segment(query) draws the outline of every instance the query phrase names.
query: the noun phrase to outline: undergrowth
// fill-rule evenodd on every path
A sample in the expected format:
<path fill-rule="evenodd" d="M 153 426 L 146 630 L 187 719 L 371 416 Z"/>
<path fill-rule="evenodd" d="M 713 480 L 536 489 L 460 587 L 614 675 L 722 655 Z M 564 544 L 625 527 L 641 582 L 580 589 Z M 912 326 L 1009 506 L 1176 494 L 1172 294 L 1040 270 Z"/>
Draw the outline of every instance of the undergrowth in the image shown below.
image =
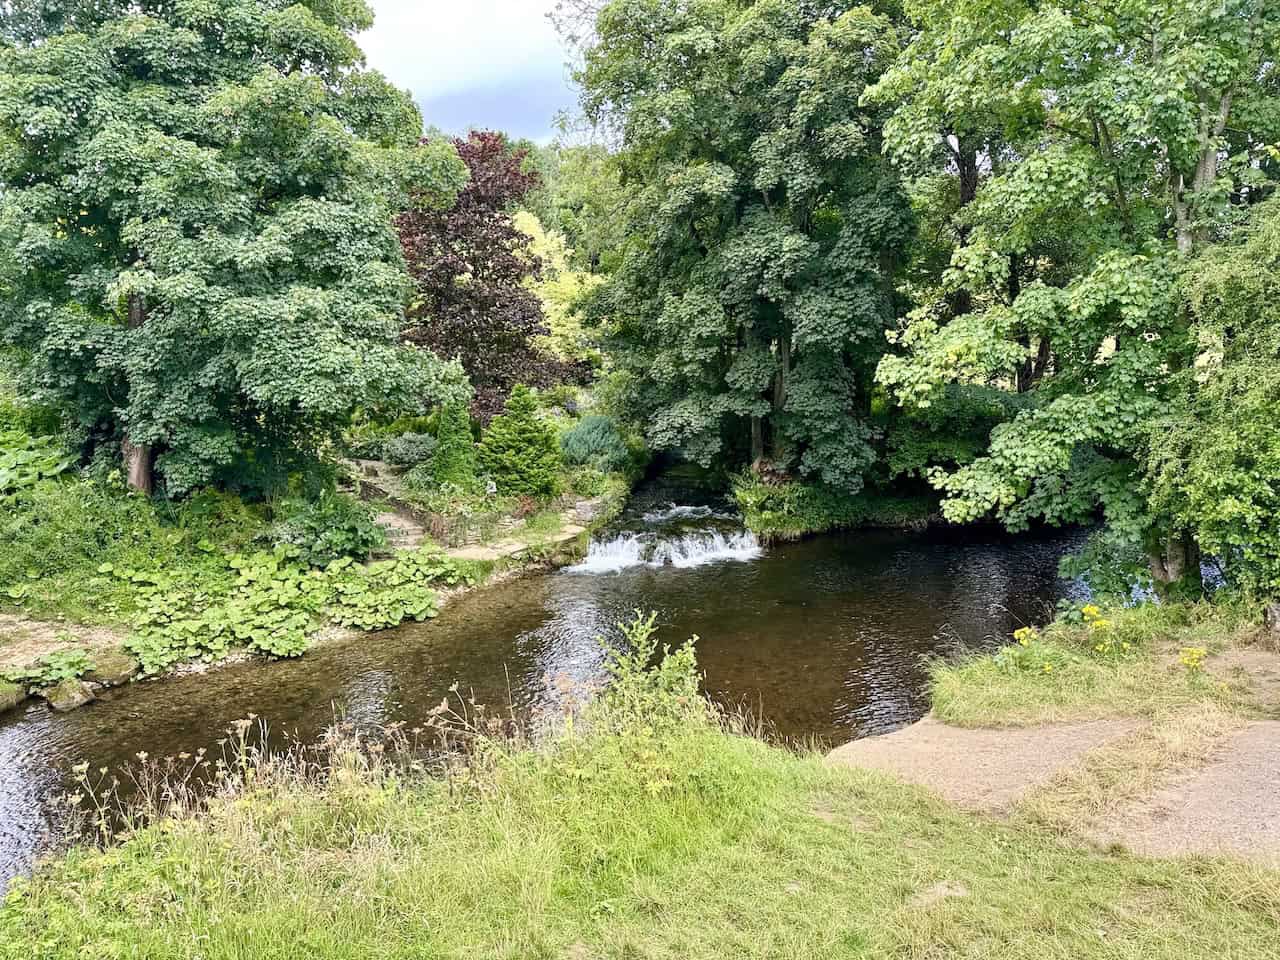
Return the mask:
<path fill-rule="evenodd" d="M 886 494 L 868 490 L 856 495 L 848 494 L 815 484 L 794 481 L 773 483 L 750 474 L 737 476 L 733 482 L 733 495 L 747 527 L 764 540 L 793 540 L 821 533 L 865 527 L 911 528 L 924 525 L 937 510 L 934 498 Z"/>

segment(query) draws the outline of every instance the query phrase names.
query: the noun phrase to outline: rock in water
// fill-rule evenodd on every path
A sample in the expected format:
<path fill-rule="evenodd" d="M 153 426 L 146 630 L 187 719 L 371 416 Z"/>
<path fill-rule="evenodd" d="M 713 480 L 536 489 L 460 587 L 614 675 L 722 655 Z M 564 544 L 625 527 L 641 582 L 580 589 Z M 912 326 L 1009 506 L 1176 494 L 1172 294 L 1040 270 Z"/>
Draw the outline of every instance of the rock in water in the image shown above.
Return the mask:
<path fill-rule="evenodd" d="M 19 685 L 0 680 L 0 715 L 20 705 L 28 697 L 25 688 Z"/>
<path fill-rule="evenodd" d="M 43 691 L 41 695 L 45 697 L 54 710 L 60 712 L 68 712 L 93 702 L 97 697 L 87 683 L 76 679 L 67 679 L 54 686 Z"/>
<path fill-rule="evenodd" d="M 116 687 L 128 682 L 140 672 L 140 663 L 120 650 L 110 650 L 93 654 L 93 668 L 83 677 L 86 681 L 106 687 Z"/>

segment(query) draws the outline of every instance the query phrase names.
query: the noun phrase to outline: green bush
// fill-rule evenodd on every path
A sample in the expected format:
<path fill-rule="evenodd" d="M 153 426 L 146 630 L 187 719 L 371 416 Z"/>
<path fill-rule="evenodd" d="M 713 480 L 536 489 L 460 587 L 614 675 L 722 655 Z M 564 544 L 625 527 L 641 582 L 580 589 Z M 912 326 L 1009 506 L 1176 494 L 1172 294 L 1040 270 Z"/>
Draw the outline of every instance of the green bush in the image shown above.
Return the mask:
<path fill-rule="evenodd" d="M 317 500 L 286 500 L 276 509 L 281 519 L 271 530 L 270 538 L 274 545 L 297 548 L 300 562 L 311 566 L 322 567 L 339 558 L 347 557 L 360 561 L 367 559 L 371 552 L 386 543 L 385 531 L 375 523 L 373 510 L 368 504 L 342 494 L 324 494 Z"/>
<path fill-rule="evenodd" d="M 733 479 L 733 495 L 748 527 L 764 539 L 787 540 L 830 531 L 863 527 L 879 527 L 909 529 L 924 525 L 936 511 L 936 497 L 893 496 L 867 491 L 853 495 L 818 484 L 798 482 L 771 483 L 751 474 L 745 474 Z"/>
<path fill-rule="evenodd" d="M 476 482 L 477 458 L 469 413 L 462 404 L 445 407 L 441 414 L 437 436 L 437 444 L 431 464 L 431 477 L 437 487 L 449 485 L 465 490 L 473 488 Z"/>
<path fill-rule="evenodd" d="M 42 480 L 49 479 L 68 471 L 75 461 L 53 437 L 33 437 L 20 430 L 8 430 L 0 433 L 0 502 L 11 502 Z"/>
<path fill-rule="evenodd" d="M 101 482 L 82 477 L 66 481 L 44 481 L 25 492 L 18 509 L 0 509 L 0 599 L 20 604 L 26 612 L 40 617 L 59 614 L 85 622 L 114 622 L 131 616 L 136 599 L 127 584 L 110 575 L 114 569 L 168 571 L 188 582 L 205 583 L 227 579 L 222 554 L 246 549 L 265 532 L 262 513 L 231 495 L 203 492 L 180 504 L 128 494 L 117 470 Z"/>
<path fill-rule="evenodd" d="M 517 385 L 508 399 L 504 413 L 493 420 L 483 436 L 479 450 L 480 464 L 502 493 L 546 497 L 557 494 L 559 486 L 558 473 L 561 461 L 555 435 L 551 428 L 537 417 L 537 402 L 527 387 Z"/>
<path fill-rule="evenodd" d="M 428 462 L 435 452 L 437 445 L 436 437 L 423 433 L 407 433 L 387 439 L 383 445 L 383 460 L 394 465 L 411 468 Z"/>
<path fill-rule="evenodd" d="M 631 461 L 631 454 L 620 432 L 610 418 L 598 415 L 589 415 L 561 437 L 561 447 L 566 463 L 577 466 L 592 466 L 604 472 L 620 472 L 626 470 Z"/>

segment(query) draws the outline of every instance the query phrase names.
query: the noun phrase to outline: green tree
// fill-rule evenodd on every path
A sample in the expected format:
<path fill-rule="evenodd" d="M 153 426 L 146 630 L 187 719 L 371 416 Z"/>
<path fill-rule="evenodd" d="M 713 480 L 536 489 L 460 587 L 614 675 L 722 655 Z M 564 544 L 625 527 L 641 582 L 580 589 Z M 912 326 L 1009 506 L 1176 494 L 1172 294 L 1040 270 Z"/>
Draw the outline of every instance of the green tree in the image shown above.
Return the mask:
<path fill-rule="evenodd" d="M 448 484 L 464 489 L 470 489 L 475 483 L 477 468 L 476 450 L 468 407 L 462 403 L 448 404 L 441 412 L 437 436 L 437 446 L 431 461 L 432 476 L 435 483 L 441 486 Z"/>
<path fill-rule="evenodd" d="M 1172 402 L 1152 423 L 1147 468 L 1153 509 L 1191 531 L 1199 544 L 1217 558 L 1229 580 L 1255 594 L 1280 596 L 1280 371 L 1280 199 L 1255 207 L 1251 223 L 1222 244 L 1207 247 L 1189 268 L 1182 286 L 1197 353 L 1194 362 L 1175 374 Z"/>
<path fill-rule="evenodd" d="M 616 0 L 602 8 L 580 77 L 588 116 L 618 125 L 623 140 L 617 162 L 629 191 L 630 239 L 623 259 L 593 308 L 604 324 L 609 352 L 628 386 L 625 405 L 643 418 L 648 441 L 656 449 L 678 449 L 703 464 L 749 460 L 759 468 L 795 471 L 851 493 L 860 489 L 876 455 L 870 414 L 874 371 L 894 311 L 894 257 L 910 233 L 910 212 L 891 166 L 881 156 L 875 116 L 858 105 L 865 88 L 896 52 L 890 22 L 865 7 L 772 0 L 665 4 L 642 0 Z"/>
<path fill-rule="evenodd" d="M 1280 136 L 1280 91 L 1274 66 L 1280 51 L 1280 9 L 1264 0 L 1127 0 L 1122 3 L 916 0 L 905 5 L 916 30 L 896 65 L 869 97 L 898 102 L 887 130 L 890 152 L 918 155 L 946 137 L 955 118 L 990 117 L 1001 124 L 1000 145 L 985 158 L 990 173 L 961 214 L 967 227 L 954 250 L 942 287 L 971 293 L 971 312 L 944 311 L 926 299 L 895 334 L 896 350 L 880 364 L 879 379 L 904 406 L 923 407 L 938 401 L 948 384 L 985 384 L 1032 392 L 1025 410 L 993 431 L 985 454 L 959 470 L 934 472 L 948 518 L 962 522 L 993 513 L 1016 529 L 1035 519 L 1072 523 L 1105 512 L 1112 541 L 1147 553 L 1151 575 L 1160 585 L 1198 576 L 1198 552 L 1188 526 L 1144 496 L 1142 468 L 1154 421 L 1169 410 L 1176 374 L 1193 360 L 1197 347 L 1177 295 L 1180 264 L 1237 221 L 1270 190 L 1277 168 L 1265 145 Z"/>
<path fill-rule="evenodd" d="M 551 496 L 558 492 L 558 469 L 561 462 L 556 437 L 551 427 L 537 416 L 537 401 L 529 388 L 517 384 L 506 403 L 505 412 L 492 420 L 482 436 L 478 452 L 480 465 L 502 493 L 540 497 Z"/>
<path fill-rule="evenodd" d="M 409 96 L 364 67 L 352 35 L 372 24 L 372 13 L 362 0 L 314 0 L 287 5 L 269 0 L 66 0 L 15 0 L 5 5 L 0 65 L 0 340 L 32 351 L 43 387 L 62 397 L 85 427 L 123 443 L 131 485 L 150 492 L 156 467 L 174 494 L 208 482 L 276 474 L 317 450 L 355 407 L 457 397 L 466 389 L 459 370 L 398 340 L 409 285 L 390 215 L 411 182 L 422 203 L 448 203 L 465 181 L 465 170 L 450 146 L 418 146 L 421 120 Z"/>

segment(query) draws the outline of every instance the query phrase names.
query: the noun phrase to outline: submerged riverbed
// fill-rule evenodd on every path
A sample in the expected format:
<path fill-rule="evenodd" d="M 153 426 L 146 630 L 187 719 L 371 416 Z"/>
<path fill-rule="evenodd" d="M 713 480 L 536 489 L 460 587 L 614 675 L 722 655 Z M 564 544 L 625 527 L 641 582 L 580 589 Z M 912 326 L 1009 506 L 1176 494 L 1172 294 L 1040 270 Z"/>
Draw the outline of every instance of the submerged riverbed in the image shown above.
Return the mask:
<path fill-rule="evenodd" d="M 78 713 L 56 716 L 40 704 L 0 719 L 0 882 L 27 869 L 56 827 L 50 799 L 63 789 L 68 767 L 79 760 L 110 768 L 127 764 L 141 751 L 155 758 L 214 747 L 229 724 L 252 713 L 305 742 L 319 735 L 339 715 L 360 723 L 419 722 L 455 684 L 497 710 L 546 711 L 601 681 L 599 637 L 637 610 L 657 610 L 665 641 L 676 644 L 696 634 L 698 657 L 712 696 L 757 712 L 781 735 L 835 744 L 909 724 L 927 712 L 925 660 L 1002 642 L 1020 624 L 1043 621 L 1070 586 L 1056 577 L 1059 558 L 1078 542 L 1070 535 L 1011 538 L 992 531 L 858 532 L 763 549 L 729 517 L 706 505 L 651 503 L 634 506 L 628 519 L 575 568 L 524 578 L 465 596 L 449 606 L 439 620 L 314 649 L 299 661 L 235 665 L 200 675 L 128 686 Z"/>

